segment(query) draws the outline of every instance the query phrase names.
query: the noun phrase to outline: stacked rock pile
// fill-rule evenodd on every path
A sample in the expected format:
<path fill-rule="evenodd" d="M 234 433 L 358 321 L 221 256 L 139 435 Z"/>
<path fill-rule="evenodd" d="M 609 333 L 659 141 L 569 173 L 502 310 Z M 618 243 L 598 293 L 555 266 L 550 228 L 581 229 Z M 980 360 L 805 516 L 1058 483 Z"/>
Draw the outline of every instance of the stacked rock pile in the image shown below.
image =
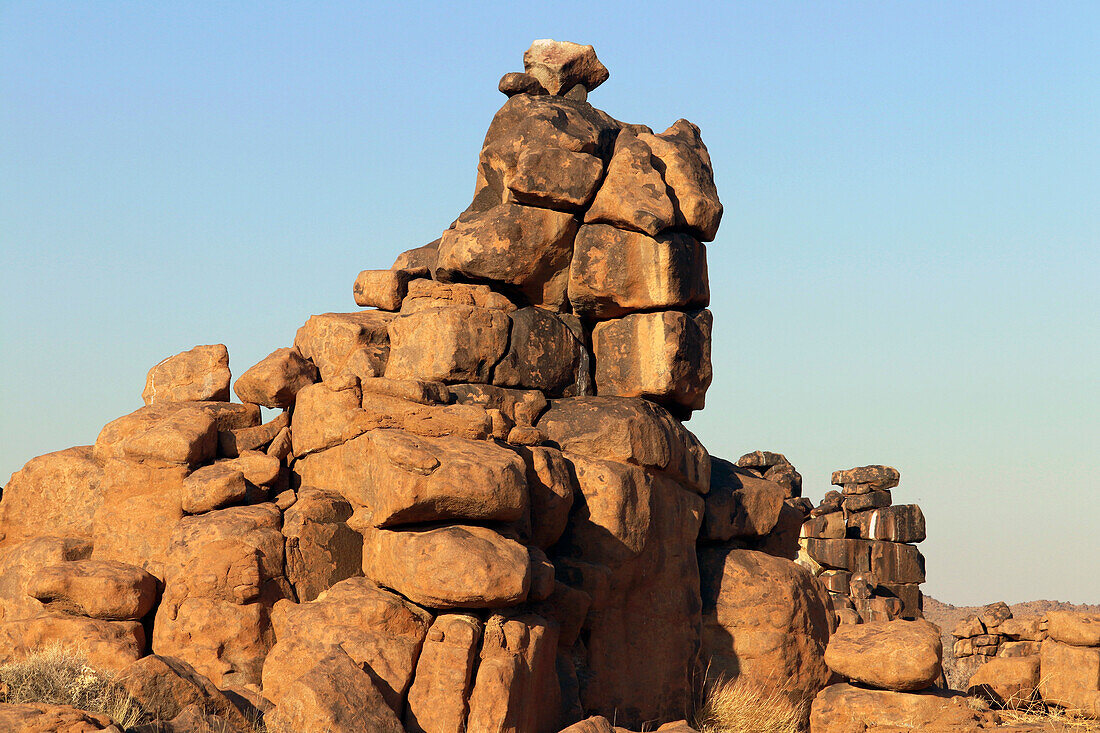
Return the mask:
<path fill-rule="evenodd" d="M 970 615 L 956 625 L 951 633 L 956 640 L 953 645 L 954 656 L 959 659 L 975 656 L 995 657 L 1014 657 L 1039 655 L 1041 641 L 1046 638 L 1047 623 L 1044 617 L 1036 616 L 1014 618 L 1011 609 L 1002 601 L 983 607 L 979 613 Z"/>
<path fill-rule="evenodd" d="M 821 503 L 810 511 L 810 517 L 801 527 L 800 534 L 804 560 L 817 571 L 828 589 L 839 624 L 921 618 L 922 605 L 920 586 L 925 580 L 924 558 L 915 545 L 926 538 L 925 518 L 916 504 L 893 505 L 891 490 L 899 484 L 901 474 L 892 466 L 870 465 L 832 473 L 832 484 L 841 488 L 827 493 Z"/>
<path fill-rule="evenodd" d="M 704 241 L 713 240 L 722 213 L 707 151 L 695 126 L 682 119 L 663 133 L 617 121 L 584 100 L 608 75 L 590 46 L 540 40 L 524 56 L 525 73 L 507 74 L 499 86 L 510 97 L 492 121 L 480 155 L 473 203 L 436 242 L 401 254 L 391 269 L 360 272 L 353 289 L 359 312 L 313 315 L 298 331 L 292 346 L 276 350 L 232 383 L 225 346 L 201 346 L 159 362 L 148 374 L 143 407 L 104 426 L 95 443 L 35 458 L 11 478 L 0 503 L 0 661 L 16 660 L 53 641 L 77 641 L 94 666 L 148 681 L 135 664 L 170 670 L 209 715 L 223 692 L 264 712 L 271 731 L 550 732 L 599 713 L 632 728 L 684 718 L 692 701 L 702 634 L 700 581 L 695 549 L 712 472 L 709 454 L 680 421 L 702 406 L 711 379 L 709 298 Z M 785 495 L 767 511 L 781 514 L 798 475 L 762 457 L 745 474 L 777 480 Z M 261 423 L 261 406 L 279 411 Z"/>

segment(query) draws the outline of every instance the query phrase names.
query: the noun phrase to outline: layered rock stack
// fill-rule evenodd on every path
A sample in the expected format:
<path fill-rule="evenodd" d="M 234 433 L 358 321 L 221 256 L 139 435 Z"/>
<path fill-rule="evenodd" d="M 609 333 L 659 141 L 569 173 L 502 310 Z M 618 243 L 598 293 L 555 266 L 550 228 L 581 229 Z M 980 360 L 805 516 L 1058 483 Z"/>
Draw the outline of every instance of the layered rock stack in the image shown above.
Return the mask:
<path fill-rule="evenodd" d="M 1041 642 L 1047 637 L 1047 623 L 1044 617 L 1038 616 L 1014 618 L 1011 610 L 1004 601 L 984 606 L 978 614 L 972 614 L 957 624 L 951 633 L 955 640 L 953 647 L 954 656 L 958 659 L 976 656 L 983 657 L 1011 657 L 1034 656 L 1039 654 Z"/>
<path fill-rule="evenodd" d="M 702 608 L 696 546 L 712 472 L 709 454 L 680 421 L 702 406 L 711 378 L 706 243 L 714 238 L 722 213 L 706 148 L 695 126 L 682 119 L 662 133 L 616 120 L 586 103 L 587 94 L 609 76 L 590 46 L 539 41 L 524 56 L 525 73 L 506 74 L 499 88 L 510 97 L 492 121 L 480 155 L 473 203 L 436 242 L 401 254 L 391 269 L 360 272 L 353 289 L 359 312 L 313 315 L 298 331 L 292 346 L 275 350 L 232 384 L 225 346 L 201 346 L 167 359 L 149 371 L 142 408 L 105 426 L 94 444 L 32 459 L 6 486 L 0 510 L 0 662 L 19 658 L 52 641 L 78 642 L 97 667 L 133 673 L 135 663 L 176 670 L 209 699 L 220 688 L 264 711 L 271 731 L 551 732 L 596 713 L 633 728 L 685 718 L 692 698 L 701 642 Z M 774 513 L 782 513 L 794 478 L 763 459 L 747 469 L 788 487 Z M 796 577 L 790 591 L 810 598 L 813 584 Z M 261 406 L 279 412 L 261 423 Z"/>
<path fill-rule="evenodd" d="M 901 474 L 892 466 L 870 465 L 832 473 L 832 484 L 841 488 L 827 493 L 821 503 L 810 512 L 810 517 L 801 527 L 801 543 L 807 563 L 816 570 L 827 587 L 839 624 L 921 618 L 922 605 L 920 586 L 925 580 L 924 558 L 915 545 L 926 538 L 925 518 L 916 504 L 893 505 L 891 490 L 899 484 Z"/>

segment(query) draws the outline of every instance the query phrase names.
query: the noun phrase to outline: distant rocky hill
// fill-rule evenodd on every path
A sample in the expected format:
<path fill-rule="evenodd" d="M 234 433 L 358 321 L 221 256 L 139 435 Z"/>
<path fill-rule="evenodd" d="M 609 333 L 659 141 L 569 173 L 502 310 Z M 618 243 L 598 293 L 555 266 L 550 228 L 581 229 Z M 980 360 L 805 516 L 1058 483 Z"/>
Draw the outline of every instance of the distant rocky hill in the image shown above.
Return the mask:
<path fill-rule="evenodd" d="M 951 633 L 957 624 L 969 616 L 978 614 L 982 606 L 956 606 L 939 601 L 931 596 L 925 595 L 923 599 L 923 612 L 925 618 L 940 627 L 943 643 L 943 666 L 949 685 L 953 689 L 964 689 L 967 681 L 974 670 L 973 666 L 980 662 L 982 658 L 956 659 L 953 648 L 954 640 Z M 1041 616 L 1052 611 L 1070 611 L 1090 613 L 1100 613 L 1100 604 L 1074 604 L 1062 601 L 1036 600 L 1009 605 L 1014 617 Z"/>

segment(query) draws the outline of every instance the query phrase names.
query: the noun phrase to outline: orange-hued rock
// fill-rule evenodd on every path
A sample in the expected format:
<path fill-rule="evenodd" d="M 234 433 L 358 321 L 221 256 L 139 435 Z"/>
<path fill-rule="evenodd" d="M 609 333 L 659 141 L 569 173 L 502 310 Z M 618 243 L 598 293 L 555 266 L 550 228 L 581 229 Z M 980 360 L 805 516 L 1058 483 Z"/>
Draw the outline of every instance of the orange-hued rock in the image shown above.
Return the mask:
<path fill-rule="evenodd" d="M 414 277 L 421 278 L 428 277 L 434 265 L 439 243 L 439 238 L 427 244 L 407 250 L 398 255 L 391 267 L 392 270 L 404 270 Z"/>
<path fill-rule="evenodd" d="M 1009 639 L 1019 641 L 1040 641 L 1048 635 L 1046 629 L 1041 628 L 1044 616 L 1035 616 L 1013 617 L 1002 622 L 996 631 Z M 972 636 L 984 633 L 984 629 L 975 633 L 961 634 L 952 633 L 959 637 Z M 1046 617 L 1050 617 L 1049 611 Z"/>
<path fill-rule="evenodd" d="M 247 719 L 222 691 L 190 665 L 179 658 L 149 655 L 132 663 L 119 672 L 116 678 L 126 689 L 143 711 L 161 721 L 174 720 L 189 707 L 195 706 L 219 717 L 223 725 L 227 726 L 225 733 L 248 733 L 252 730 Z"/>
<path fill-rule="evenodd" d="M 428 279 L 417 279 L 409 283 L 408 292 L 401 306 L 402 316 L 430 309 L 459 305 L 472 306 L 508 312 L 516 310 L 517 306 L 505 295 L 491 289 L 488 285 L 457 282 L 440 282 Z"/>
<path fill-rule="evenodd" d="M 1092 613 L 1072 611 L 1051 611 L 1046 614 L 1047 626 L 1046 632 L 1048 636 L 1056 641 L 1075 646 L 1100 647 L 1100 613 Z M 1002 626 L 1008 623 L 1007 619 Z M 998 630 L 1004 633 L 1003 629 Z"/>
<path fill-rule="evenodd" d="M 388 324 L 396 315 L 383 311 L 361 311 L 353 313 L 328 313 L 311 316 L 295 335 L 294 344 L 303 357 L 311 360 L 318 369 L 322 380 L 330 380 L 343 372 L 353 354 L 362 350 L 380 366 L 384 366 L 388 350 Z"/>
<path fill-rule="evenodd" d="M 371 676 L 360 668 L 344 651 L 336 648 L 290 685 L 274 710 L 265 717 L 267 729 L 273 733 L 303 733 L 307 731 L 330 733 L 404 733 L 397 715 L 386 702 Z"/>
<path fill-rule="evenodd" d="M 302 603 L 310 601 L 339 581 L 362 574 L 362 535 L 348 527 L 347 522 L 353 511 L 352 505 L 337 492 L 311 486 L 303 486 L 298 493 L 296 502 L 284 512 L 282 532 L 286 538 L 286 574 Z"/>
<path fill-rule="evenodd" d="M 378 395 L 392 397 L 424 405 L 446 404 L 452 401 L 448 386 L 440 382 L 417 379 L 388 379 L 384 377 L 375 377 L 360 380 L 360 388 L 364 398 L 364 403 L 371 399 L 370 395 Z"/>
<path fill-rule="evenodd" d="M 395 710 L 399 709 L 412 680 L 416 662 L 432 619 L 431 614 L 397 595 L 379 588 L 366 578 L 350 578 L 334 585 L 311 602 L 296 604 L 287 601 L 277 604 L 271 615 L 278 641 L 263 664 L 263 695 L 278 704 L 296 681 L 335 648 L 341 648 L 362 668 L 370 673 L 387 703 Z"/>
<path fill-rule="evenodd" d="M 694 550 L 703 511 L 703 499 L 672 480 L 658 476 L 652 484 L 650 514 L 650 538 L 640 555 L 612 568 L 610 593 L 600 608 L 590 611 L 586 625 L 587 655 L 578 666 L 576 674 L 587 682 L 581 689 L 581 699 L 587 712 L 616 716 L 621 724 L 640 729 L 644 722 L 665 722 L 685 718 L 694 695 L 694 669 L 700 645 L 701 613 L 698 568 Z M 576 556 L 603 562 L 580 545 Z M 569 531 L 558 546 L 564 550 Z"/>
<path fill-rule="evenodd" d="M 135 621 L 111 621 L 51 612 L 46 612 L 32 618 L 0 624 L 0 664 L 16 661 L 52 646 L 59 646 L 84 657 L 92 668 L 116 673 L 146 653 L 146 636 L 142 625 Z"/>
<path fill-rule="evenodd" d="M 87 538 L 42 536 L 11 544 L 0 549 L 0 622 L 27 618 L 38 615 L 44 610 L 43 604 L 27 593 L 27 586 L 44 568 L 63 562 L 87 559 L 92 551 L 92 544 Z"/>
<path fill-rule="evenodd" d="M 116 561 L 77 560 L 64 562 L 42 568 L 27 583 L 27 593 L 40 601 L 53 611 L 109 620 L 140 620 L 153 608 L 156 594 L 156 579 L 140 568 Z"/>
<path fill-rule="evenodd" d="M 173 529 L 183 515 L 182 508 L 183 481 L 190 471 L 187 465 L 146 463 L 110 459 L 104 463 L 103 502 L 95 514 L 93 558 L 97 560 L 114 560 L 139 566 L 158 578 L 163 579 L 163 565 Z"/>
<path fill-rule="evenodd" d="M 996 705 L 1013 708 L 1026 705 L 1037 697 L 1040 678 L 1040 659 L 1037 655 L 1028 657 L 992 658 L 987 661 L 971 676 L 967 685 L 967 691 L 969 695 L 984 697 Z"/>
<path fill-rule="evenodd" d="M 500 411 L 517 425 L 532 426 L 548 406 L 548 401 L 540 391 L 511 389 L 481 384 L 455 384 L 448 387 L 451 396 L 457 403 L 481 406 L 488 410 L 493 409 Z"/>
<path fill-rule="evenodd" d="M 303 357 L 297 348 L 281 348 L 272 352 L 266 357 L 243 373 L 234 384 L 234 392 L 243 402 L 261 405 L 266 407 L 284 409 L 293 404 L 297 393 L 304 387 L 314 383 L 319 379 L 319 372 L 312 362 Z"/>
<path fill-rule="evenodd" d="M 702 659 L 709 661 L 708 675 L 730 679 L 740 678 L 750 684 L 766 687 L 775 682 L 795 704 L 814 696 L 828 684 L 831 674 L 822 657 L 830 636 L 828 595 L 808 571 L 793 562 L 760 552 L 719 546 L 700 550 L 699 557 L 703 607 Z"/>
<path fill-rule="evenodd" d="M 361 271 L 354 282 L 353 291 L 355 301 L 357 305 L 376 308 L 386 311 L 398 311 L 401 307 L 402 301 L 406 294 L 408 284 L 413 274 L 406 270 L 394 270 L 367 270 Z"/>
<path fill-rule="evenodd" d="M 709 487 L 711 469 L 710 456 L 697 438 L 663 408 L 646 400 L 620 397 L 579 397 L 553 400 L 550 407 L 539 420 L 537 426 L 557 446 L 563 451 L 588 457 L 629 463 L 665 472 L 695 491 L 705 494 Z"/>
<path fill-rule="evenodd" d="M 442 237 L 434 276 L 441 281 L 469 280 L 493 283 L 509 287 L 523 294 L 530 304 L 561 311 L 567 301 L 566 294 L 568 271 L 577 225 L 576 219 L 569 213 L 509 203 L 501 203 L 487 210 L 466 212 Z M 532 97 L 513 97 L 505 106 L 518 99 L 537 99 Z"/>
<path fill-rule="evenodd" d="M 279 458 L 257 451 L 244 451 L 237 458 L 220 460 L 216 464 L 242 473 L 247 482 L 258 487 L 269 487 L 275 484 L 280 475 L 282 466 Z"/>
<path fill-rule="evenodd" d="M 614 461 L 600 460 L 567 453 L 565 457 L 573 467 L 580 496 L 584 499 L 583 504 L 569 524 L 566 540 L 570 545 L 583 549 L 580 557 L 591 558 L 609 565 L 621 563 L 640 554 L 650 540 L 652 475 L 639 467 Z"/>
<path fill-rule="evenodd" d="M 689 235 L 673 232 L 653 236 L 624 230 L 603 224 L 587 224 L 580 228 L 576 237 L 568 293 L 575 313 L 595 319 L 618 318 L 637 311 L 704 308 L 710 302 L 705 246 Z"/>
<path fill-rule="evenodd" d="M 524 447 L 512 445 L 513 449 L 522 457 L 526 467 L 526 479 L 529 496 L 529 516 L 526 521 L 529 544 L 546 550 L 559 539 L 567 524 L 577 488 L 577 481 L 571 465 L 558 450 L 541 446 Z"/>
<path fill-rule="evenodd" d="M 216 418 L 207 411 L 190 403 L 157 403 L 140 409 L 107 424 L 99 434 L 94 447 L 94 454 L 97 459 L 120 458 L 139 461 L 153 460 L 171 463 L 196 464 L 213 459 L 216 453 L 218 428 Z"/>
<path fill-rule="evenodd" d="M 585 348 L 577 336 L 556 313 L 540 308 L 528 307 L 510 313 L 510 340 L 506 351 L 493 370 L 492 382 L 498 386 L 536 389 L 553 396 L 559 395 L 577 383 L 577 370 L 582 362 Z"/>
<path fill-rule="evenodd" d="M 36 457 L 14 474 L 2 493 L 0 504 L 0 546 L 9 545 L 41 534 L 44 528 L 49 528 L 49 533 L 59 536 L 92 537 L 95 513 L 102 501 L 102 466 L 93 456 L 91 446 L 81 446 Z"/>
<path fill-rule="evenodd" d="M 967 705 L 968 697 L 963 693 L 934 689 L 918 692 L 901 692 L 861 688 L 843 683 L 829 686 L 813 700 L 810 719 L 810 733 L 832 733 L 871 730 L 910 731 L 925 733 L 966 733 L 995 724 L 989 714 L 976 711 Z"/>
<path fill-rule="evenodd" d="M 740 468 L 725 460 L 711 457 L 711 469 L 710 492 L 705 496 L 706 508 L 701 538 L 714 541 L 726 541 L 736 537 L 762 537 L 768 534 L 775 528 L 784 504 L 786 491 L 782 486 L 756 476 L 747 470 Z"/>
<path fill-rule="evenodd" d="M 675 206 L 677 226 L 687 229 L 703 241 L 713 241 L 720 223 L 723 211 L 713 179 L 713 170 L 709 153 L 701 138 L 699 128 L 685 119 L 680 119 L 661 134 L 656 135 L 640 133 L 638 138 L 648 146 L 653 156 L 660 161 L 659 165 Z"/>
<path fill-rule="evenodd" d="M 243 472 L 219 462 L 199 469 L 185 478 L 182 486 L 181 507 L 185 514 L 199 514 L 244 501 L 248 488 Z"/>
<path fill-rule="evenodd" d="M 369 413 L 372 421 L 378 428 L 399 428 L 424 437 L 452 437 L 479 440 L 487 439 L 492 431 L 492 421 L 484 407 L 458 404 L 453 405 L 425 404 L 383 394 L 364 392 L 362 400 L 362 409 Z"/>
<path fill-rule="evenodd" d="M 924 620 L 894 620 L 840 626 L 830 639 L 825 654 L 825 663 L 836 673 L 853 681 L 878 688 L 899 691 L 922 690 L 933 684 L 941 676 L 942 646 L 938 627 Z"/>
<path fill-rule="evenodd" d="M 0 703 L 0 729 L 17 733 L 122 733 L 122 729 L 113 723 L 109 716 L 95 714 L 69 706 L 38 703 L 24 703 L 18 704 Z"/>
<path fill-rule="evenodd" d="M 366 576 L 383 586 L 391 588 L 418 604 L 436 609 L 469 608 L 497 608 L 517 605 L 526 599 L 532 582 L 530 553 L 524 546 L 485 527 L 469 525 L 449 525 L 432 529 L 395 531 L 382 529 L 364 529 L 363 571 Z"/>
<path fill-rule="evenodd" d="M 310 454 L 344 443 L 369 430 L 379 426 L 373 416 L 361 410 L 362 394 L 357 384 L 353 384 L 344 389 L 334 389 L 325 382 L 304 387 L 299 393 L 292 419 L 291 434 L 293 453 L 299 459 Z"/>
<path fill-rule="evenodd" d="M 530 731 L 534 733 L 553 733 L 560 728 L 559 713 L 560 692 L 555 667 L 557 629 L 538 616 L 527 614 L 513 618 L 494 615 L 487 621 L 474 685 L 470 695 L 467 730 L 489 733 L 504 733 L 508 731 Z"/>
<path fill-rule="evenodd" d="M 526 468 L 522 459 L 514 452 L 493 442 L 458 438 L 426 438 L 401 430 L 373 430 L 344 444 L 298 461 L 295 468 L 303 484 L 338 492 L 360 510 L 356 518 L 371 526 L 386 526 L 452 519 L 514 521 L 522 516 L 527 506 Z"/>
<path fill-rule="evenodd" d="M 405 729 L 411 733 L 465 733 L 469 699 L 482 631 L 482 623 L 475 615 L 449 613 L 438 615 L 430 627 L 417 663 L 417 670 L 408 694 L 408 702 L 404 718 Z"/>
<path fill-rule="evenodd" d="M 593 331 L 593 345 L 596 391 L 601 396 L 643 397 L 657 402 L 679 414 L 703 408 L 705 395 L 712 378 L 710 354 L 711 313 L 703 310 L 693 314 L 676 311 L 631 314 L 624 317 L 599 323 Z"/>
<path fill-rule="evenodd" d="M 252 506 L 228 508 L 182 519 L 174 530 L 165 565 L 165 590 L 154 621 L 153 648 L 157 654 L 180 657 L 218 685 L 259 683 L 264 658 L 274 642 L 269 610 L 275 601 L 293 595 L 284 575 L 283 537 L 279 530 L 283 515 L 272 503 Z"/>
<path fill-rule="evenodd" d="M 901 543 L 880 541 L 870 541 L 870 570 L 885 582 L 900 583 L 925 583 L 925 564 L 924 557 L 915 546 Z"/>
<path fill-rule="evenodd" d="M 662 175 L 656 168 L 651 151 L 633 130 L 623 129 L 616 137 L 613 154 L 609 162 L 607 173 L 591 205 L 585 213 L 584 220 L 586 224 L 601 223 L 646 234 L 652 237 L 673 226 L 676 220 L 675 209 Z M 571 301 L 573 287 L 571 283 Z"/>
<path fill-rule="evenodd" d="M 596 56 L 593 46 L 549 39 L 541 39 L 533 42 L 523 56 L 525 72 L 536 79 L 543 88 L 551 95 L 562 95 L 568 92 L 576 85 L 581 85 L 587 91 L 591 91 L 608 79 L 609 72 Z"/>
<path fill-rule="evenodd" d="M 900 473 L 896 468 L 882 465 L 870 465 L 832 472 L 831 484 L 844 487 L 844 494 L 858 494 L 867 493 L 873 490 L 887 490 L 897 486 L 900 480 Z"/>
<path fill-rule="evenodd" d="M 384 376 L 395 379 L 411 378 L 444 382 L 489 382 L 492 367 L 504 354 L 508 344 L 510 321 L 504 311 L 474 306 L 457 305 L 421 310 L 394 318 L 389 327 L 390 352 Z"/>
<path fill-rule="evenodd" d="M 223 344 L 197 346 L 190 350 L 165 359 L 152 368 L 148 373 L 142 397 L 146 405 L 169 402 L 198 401 L 229 401 L 230 375 L 228 350 Z"/>
<path fill-rule="evenodd" d="M 289 426 L 290 413 L 284 411 L 268 422 L 258 426 L 226 430 L 219 429 L 218 436 L 218 451 L 219 455 L 232 458 L 239 456 L 243 451 L 262 450 L 269 446 L 280 433 Z"/>
<path fill-rule="evenodd" d="M 797 497 L 802 495 L 802 478 L 800 474 L 783 454 L 766 451 L 754 451 L 740 457 L 737 461 L 738 466 L 754 472 L 760 477 L 784 487 L 787 491 L 787 497 Z"/>
<path fill-rule="evenodd" d="M 1040 692 L 1042 699 L 1046 702 L 1068 708 L 1080 710 L 1095 717 L 1100 717 L 1100 648 L 1074 646 L 1049 638 L 1042 642 L 1040 654 Z"/>
<path fill-rule="evenodd" d="M 516 160 L 516 167 L 509 179 L 508 186 L 512 199 L 522 204 L 566 211 L 580 211 L 592 198 L 604 174 L 604 163 L 601 158 L 590 154 L 551 147 L 528 146 L 521 150 Z"/>

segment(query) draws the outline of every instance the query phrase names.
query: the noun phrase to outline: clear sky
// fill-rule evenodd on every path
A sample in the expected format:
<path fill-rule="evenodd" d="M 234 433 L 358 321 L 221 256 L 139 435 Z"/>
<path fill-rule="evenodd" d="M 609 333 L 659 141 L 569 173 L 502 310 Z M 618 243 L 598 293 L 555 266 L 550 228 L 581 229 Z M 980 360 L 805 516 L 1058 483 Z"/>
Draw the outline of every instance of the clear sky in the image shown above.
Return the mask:
<path fill-rule="evenodd" d="M 481 137 L 504 97 L 495 90 L 501 74 L 518 70 L 530 40 L 547 37 L 593 44 L 612 76 L 589 100 L 618 118 L 663 129 L 681 116 L 699 124 L 713 160 L 726 218 L 709 254 L 714 317 L 714 375 L 706 410 L 689 423 L 714 454 L 734 458 L 755 448 L 784 452 L 803 473 L 808 497 L 821 499 L 834 469 L 884 462 L 902 470 L 895 503 L 920 502 L 928 519 L 928 594 L 956 604 L 1037 599 L 1100 603 L 1100 5 L 1094 2 L 782 2 L 646 3 L 15 2 L 0 1 L 0 481 L 36 454 L 93 442 L 102 424 L 139 406 L 145 373 L 159 359 L 200 343 L 226 343 L 235 374 L 290 342 L 297 327 L 312 313 L 355 309 L 350 285 L 359 269 L 388 267 L 398 251 L 434 240 L 470 200 Z"/>

